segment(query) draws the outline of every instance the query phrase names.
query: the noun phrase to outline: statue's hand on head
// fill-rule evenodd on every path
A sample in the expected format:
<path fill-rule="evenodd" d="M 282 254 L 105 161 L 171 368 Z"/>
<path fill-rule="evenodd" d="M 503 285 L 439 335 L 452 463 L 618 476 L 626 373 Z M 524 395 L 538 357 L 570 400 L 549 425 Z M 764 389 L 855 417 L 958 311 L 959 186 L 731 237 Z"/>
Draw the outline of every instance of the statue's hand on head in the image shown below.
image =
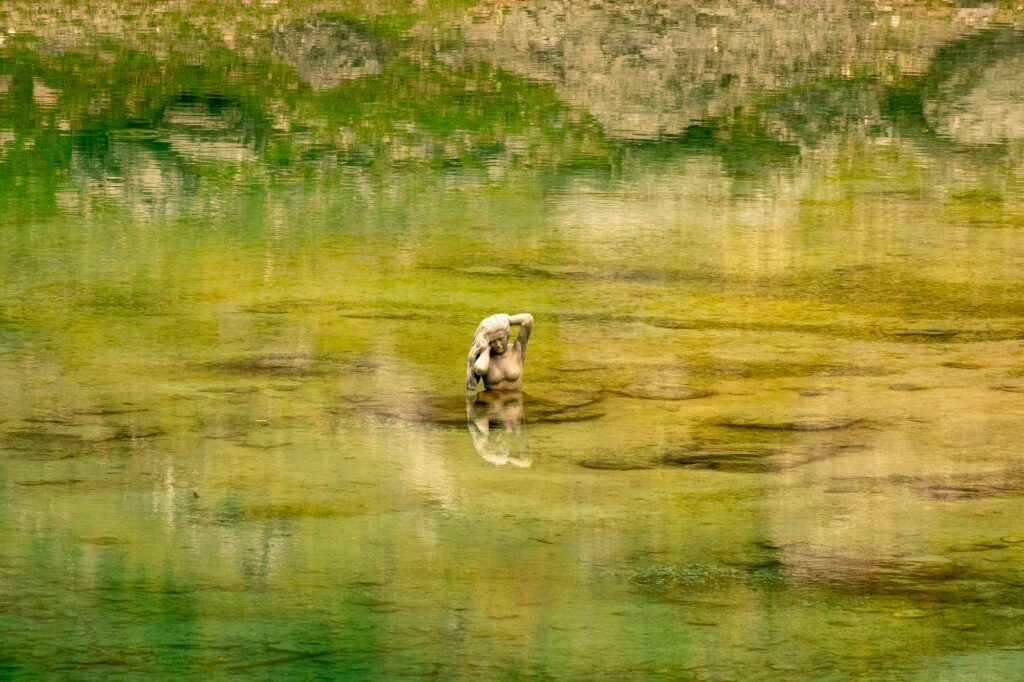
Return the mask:
<path fill-rule="evenodd" d="M 482 379 L 485 390 L 521 390 L 523 383 L 523 371 L 527 344 L 532 330 L 533 318 L 528 312 L 510 316 L 502 313 L 485 318 L 478 326 L 469 353 L 467 365 L 467 389 L 473 391 L 478 390 L 478 384 Z M 519 326 L 519 331 L 514 342 L 510 345 L 511 330 L 512 326 Z"/>

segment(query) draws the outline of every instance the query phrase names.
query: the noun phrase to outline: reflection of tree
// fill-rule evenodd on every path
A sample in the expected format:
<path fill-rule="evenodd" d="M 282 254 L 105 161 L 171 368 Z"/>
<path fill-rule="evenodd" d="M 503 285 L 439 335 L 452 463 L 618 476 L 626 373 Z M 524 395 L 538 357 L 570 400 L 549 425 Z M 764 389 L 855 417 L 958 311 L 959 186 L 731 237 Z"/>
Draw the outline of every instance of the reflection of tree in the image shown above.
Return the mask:
<path fill-rule="evenodd" d="M 521 392 L 502 393 L 498 392 L 484 392 L 467 400 L 467 416 L 468 428 L 473 440 L 474 447 L 483 458 L 496 465 L 512 464 L 521 467 L 529 467 L 532 463 L 532 456 L 523 423 L 524 398 Z"/>

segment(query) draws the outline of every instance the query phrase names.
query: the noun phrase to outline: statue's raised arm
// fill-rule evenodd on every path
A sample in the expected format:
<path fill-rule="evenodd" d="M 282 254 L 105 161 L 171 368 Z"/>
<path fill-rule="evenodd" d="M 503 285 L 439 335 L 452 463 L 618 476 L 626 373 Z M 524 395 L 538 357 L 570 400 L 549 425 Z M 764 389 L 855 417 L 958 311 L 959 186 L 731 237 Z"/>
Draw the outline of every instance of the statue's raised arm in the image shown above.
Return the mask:
<path fill-rule="evenodd" d="M 533 317 L 528 313 L 522 313 L 510 316 L 503 312 L 486 318 L 480 323 L 474 336 L 467 360 L 467 377 L 466 386 L 468 390 L 475 391 L 482 379 L 485 390 L 521 390 L 523 383 L 523 371 L 527 344 L 533 327 Z M 509 345 L 512 326 L 520 327 L 515 342 Z"/>

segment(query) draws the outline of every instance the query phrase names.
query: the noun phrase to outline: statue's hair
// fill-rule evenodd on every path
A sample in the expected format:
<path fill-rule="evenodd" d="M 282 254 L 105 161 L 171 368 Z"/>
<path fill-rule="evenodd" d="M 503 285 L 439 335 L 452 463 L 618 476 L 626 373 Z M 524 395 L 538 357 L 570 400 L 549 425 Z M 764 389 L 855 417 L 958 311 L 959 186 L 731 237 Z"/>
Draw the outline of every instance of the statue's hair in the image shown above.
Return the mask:
<path fill-rule="evenodd" d="M 476 330 L 468 356 L 467 366 L 466 385 L 467 390 L 476 391 L 479 379 L 474 371 L 473 365 L 475 360 L 474 351 L 481 350 L 489 345 L 489 336 L 500 332 L 504 332 L 510 335 L 511 331 L 510 316 L 504 313 L 500 313 L 488 317 L 481 321 Z"/>

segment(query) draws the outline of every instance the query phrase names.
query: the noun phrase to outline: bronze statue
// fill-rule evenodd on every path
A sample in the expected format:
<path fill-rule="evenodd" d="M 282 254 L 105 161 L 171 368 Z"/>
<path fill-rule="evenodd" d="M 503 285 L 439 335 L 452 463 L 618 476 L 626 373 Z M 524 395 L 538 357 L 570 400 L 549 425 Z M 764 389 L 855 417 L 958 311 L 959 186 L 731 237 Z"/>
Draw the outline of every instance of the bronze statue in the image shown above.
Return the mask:
<path fill-rule="evenodd" d="M 502 313 L 485 318 L 478 326 L 468 355 L 466 387 L 469 391 L 478 391 L 478 384 L 482 378 L 485 391 L 516 391 L 522 389 L 526 350 L 533 323 L 532 315 L 525 313 L 510 316 Z M 519 326 L 519 331 L 514 342 L 509 346 L 512 326 Z"/>

